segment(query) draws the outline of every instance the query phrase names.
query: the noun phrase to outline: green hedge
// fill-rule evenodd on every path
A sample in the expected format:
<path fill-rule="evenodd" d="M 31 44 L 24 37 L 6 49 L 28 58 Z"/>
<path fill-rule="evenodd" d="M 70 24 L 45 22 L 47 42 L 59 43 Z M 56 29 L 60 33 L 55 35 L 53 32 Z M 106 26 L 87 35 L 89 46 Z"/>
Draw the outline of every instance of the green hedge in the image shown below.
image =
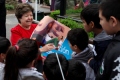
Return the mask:
<path fill-rule="evenodd" d="M 52 11 L 50 14 L 50 16 L 56 20 L 57 19 L 57 15 L 61 14 L 60 13 L 60 10 L 54 10 L 56 11 Z"/>
<path fill-rule="evenodd" d="M 77 23 L 77 22 L 72 20 L 72 19 L 67 18 L 65 19 L 59 19 L 58 21 L 63 24 L 67 26 L 72 29 L 79 28 L 84 28 L 82 23 Z M 93 33 L 91 32 L 89 33 L 88 34 L 89 38 L 93 38 Z"/>
<path fill-rule="evenodd" d="M 14 5 L 11 5 L 7 4 L 5 5 L 7 10 L 14 10 Z"/>
<path fill-rule="evenodd" d="M 77 10 L 71 9 L 66 10 L 66 14 L 68 15 L 71 14 L 80 13 L 82 10 L 82 8 L 78 9 L 75 9 Z M 57 16 L 55 15 L 60 15 L 60 10 L 54 10 L 56 11 L 52 11 L 50 14 L 51 17 L 55 19 L 57 19 Z"/>
<path fill-rule="evenodd" d="M 67 18 L 65 19 L 59 19 L 58 21 L 63 24 L 67 26 L 72 29 L 77 28 L 83 28 L 83 27 L 82 23 L 77 23 L 77 22 L 72 20 L 72 19 Z"/>
<path fill-rule="evenodd" d="M 44 1 L 47 6 L 51 5 L 49 3 L 49 0 L 44 0 Z"/>

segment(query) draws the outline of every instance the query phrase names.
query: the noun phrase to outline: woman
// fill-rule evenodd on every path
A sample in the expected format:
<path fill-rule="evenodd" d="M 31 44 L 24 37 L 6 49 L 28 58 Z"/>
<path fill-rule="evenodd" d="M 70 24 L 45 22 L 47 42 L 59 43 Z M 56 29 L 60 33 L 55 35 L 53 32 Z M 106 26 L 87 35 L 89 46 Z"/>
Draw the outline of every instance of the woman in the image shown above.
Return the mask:
<path fill-rule="evenodd" d="M 15 13 L 15 15 L 19 23 L 14 27 L 11 29 L 11 38 L 10 38 L 12 45 L 15 45 L 20 39 L 25 38 L 30 38 L 31 35 L 35 28 L 36 28 L 37 24 L 34 24 L 32 23 L 33 19 L 33 10 L 34 10 L 32 6 L 26 3 L 22 4 L 17 5 Z M 39 50 L 42 52 L 50 50 L 53 48 L 53 45 L 49 44 L 50 45 L 47 45 L 41 49 Z"/>
<path fill-rule="evenodd" d="M 31 35 L 34 29 L 36 28 L 37 24 L 32 24 L 33 18 L 33 10 L 35 9 L 31 8 L 33 7 L 26 3 L 22 4 L 20 4 L 16 7 L 15 16 L 16 16 L 19 23 L 14 27 L 11 29 L 11 41 L 12 45 L 14 45 L 18 42 L 17 41 L 23 38 L 30 38 Z"/>
<path fill-rule="evenodd" d="M 34 10 L 31 5 L 30 5 L 26 3 L 22 3 L 22 4 L 17 5 L 15 13 L 15 15 L 19 23 L 14 27 L 11 29 L 11 40 L 10 38 L 12 45 L 12 46 L 16 45 L 16 44 L 20 39 L 25 38 L 30 38 L 31 35 L 35 28 L 36 28 L 37 24 L 34 24 L 32 23 L 33 19 L 33 10 Z M 43 47 L 39 49 L 41 50 L 39 51 L 43 52 L 48 51 L 54 48 L 54 45 L 52 44 L 48 44 Z M 41 58 L 40 56 L 38 60 L 42 61 L 41 60 Z"/>
<path fill-rule="evenodd" d="M 37 77 L 41 80 L 44 80 L 42 73 L 38 73 L 40 72 L 36 71 L 36 68 L 33 67 L 37 57 L 40 52 L 38 49 L 38 47 L 36 41 L 31 39 L 21 39 L 23 40 L 19 40 L 18 44 L 17 44 L 14 46 L 12 46 L 8 49 L 6 57 L 6 63 L 4 68 L 0 68 L 0 80 L 22 80 L 24 77 L 29 76 L 33 76 Z"/>

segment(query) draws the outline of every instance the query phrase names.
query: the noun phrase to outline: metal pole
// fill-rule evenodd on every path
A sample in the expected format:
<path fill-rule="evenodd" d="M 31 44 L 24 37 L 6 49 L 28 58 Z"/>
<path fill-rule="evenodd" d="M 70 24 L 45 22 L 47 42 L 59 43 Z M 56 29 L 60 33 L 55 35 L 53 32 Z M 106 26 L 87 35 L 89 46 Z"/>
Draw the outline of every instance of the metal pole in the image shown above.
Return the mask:
<path fill-rule="evenodd" d="M 40 4 L 40 0 L 39 0 L 39 4 Z"/>
<path fill-rule="evenodd" d="M 37 22 L 37 0 L 35 0 L 35 19 Z"/>

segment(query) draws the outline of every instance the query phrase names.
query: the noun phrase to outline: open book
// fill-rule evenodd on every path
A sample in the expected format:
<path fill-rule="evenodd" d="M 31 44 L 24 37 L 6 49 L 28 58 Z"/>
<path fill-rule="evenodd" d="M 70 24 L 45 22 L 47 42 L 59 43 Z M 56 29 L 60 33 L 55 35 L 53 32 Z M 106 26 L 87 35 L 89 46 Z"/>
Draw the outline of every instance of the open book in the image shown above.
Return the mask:
<path fill-rule="evenodd" d="M 55 45 L 55 50 L 53 50 L 43 53 L 43 56 L 46 56 L 51 53 L 55 53 L 55 52 L 64 54 L 66 56 L 65 54 L 67 54 L 67 55 L 72 53 L 72 51 L 69 46 L 68 42 L 66 38 L 67 34 L 70 29 L 70 28 L 64 25 L 59 22 L 48 16 L 45 16 L 38 24 L 34 31 L 33 32 L 31 36 L 32 39 L 35 39 L 39 42 L 45 45 L 45 44 L 52 43 Z M 66 48 L 69 47 L 69 49 Z M 67 58 L 69 59 L 68 56 Z"/>

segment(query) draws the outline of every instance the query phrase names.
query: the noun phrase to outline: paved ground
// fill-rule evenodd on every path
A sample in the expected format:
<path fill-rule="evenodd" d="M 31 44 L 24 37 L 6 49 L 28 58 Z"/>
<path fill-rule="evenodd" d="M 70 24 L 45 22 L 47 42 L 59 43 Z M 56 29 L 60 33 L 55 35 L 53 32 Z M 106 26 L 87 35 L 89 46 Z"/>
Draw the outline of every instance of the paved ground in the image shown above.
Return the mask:
<path fill-rule="evenodd" d="M 6 19 L 6 34 L 8 35 L 6 35 L 9 40 L 11 34 L 10 33 L 10 29 L 16 25 L 18 24 L 18 22 L 15 16 L 15 14 L 7 14 Z M 48 8 L 43 8 L 39 6 L 41 5 L 37 5 L 38 10 L 44 12 L 50 12 L 50 9 Z M 32 6 L 35 7 L 35 3 L 31 3 Z"/>

